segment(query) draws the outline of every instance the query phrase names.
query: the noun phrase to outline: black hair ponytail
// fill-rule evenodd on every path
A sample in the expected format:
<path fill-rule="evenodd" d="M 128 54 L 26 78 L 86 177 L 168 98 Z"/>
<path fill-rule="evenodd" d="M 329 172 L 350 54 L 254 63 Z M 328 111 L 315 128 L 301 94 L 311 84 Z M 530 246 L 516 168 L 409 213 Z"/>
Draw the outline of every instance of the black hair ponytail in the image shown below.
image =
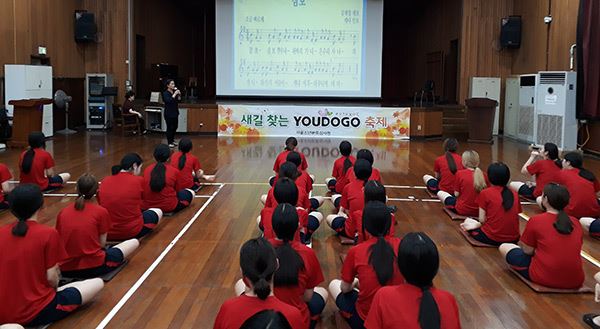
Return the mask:
<path fill-rule="evenodd" d="M 290 137 L 286 139 L 285 144 L 285 150 L 290 151 L 294 151 L 298 144 L 298 142 L 296 138 L 294 137 Z"/>
<path fill-rule="evenodd" d="M 298 228 L 298 215 L 295 206 L 288 203 L 280 203 L 275 209 L 272 218 L 273 229 L 277 237 L 283 241 L 282 245 L 275 248 L 276 254 L 279 261 L 279 267 L 275 273 L 274 278 L 274 282 L 275 286 L 293 286 L 298 284 L 299 276 L 299 272 L 305 268 L 303 260 L 296 250 L 294 250 L 290 244 L 294 237 Z"/>
<path fill-rule="evenodd" d="M 491 164 L 488 168 L 488 177 L 492 185 L 499 186 L 503 187 L 501 192 L 502 198 L 502 205 L 504 210 L 507 211 L 513 207 L 514 203 L 514 195 L 512 191 L 506 186 L 510 180 L 510 170 L 506 164 L 500 162 L 496 162 Z"/>
<path fill-rule="evenodd" d="M 294 163 L 287 161 L 280 165 L 279 172 L 278 171 L 279 178 L 288 178 L 294 181 L 300 176 L 300 171 L 299 173 L 298 168 Z"/>
<path fill-rule="evenodd" d="M 448 138 L 443 142 L 445 153 L 445 157 L 449 168 L 452 174 L 456 174 L 457 170 L 457 165 L 453 156 L 453 152 L 454 153 L 457 151 L 458 147 L 458 141 L 454 138 Z"/>
<path fill-rule="evenodd" d="M 398 264 L 400 271 L 408 283 L 421 289 L 423 294 L 420 301 L 418 318 L 419 324 L 422 329 L 439 329 L 441 326 L 441 317 L 439 308 L 430 290 L 433 284 L 433 279 L 437 274 L 439 267 L 439 256 L 437 248 L 435 244 L 426 234 L 411 232 L 406 235 L 401 241 L 398 252 Z"/>
<path fill-rule="evenodd" d="M 151 172 L 150 183 L 151 190 L 154 192 L 159 192 L 163 190 L 166 185 L 166 162 L 170 156 L 170 150 L 168 146 L 163 144 L 159 144 L 155 149 L 154 153 L 154 157 L 157 162 L 155 166 Z"/>
<path fill-rule="evenodd" d="M 357 152 L 356 159 L 362 159 L 367 160 L 372 166 L 374 162 L 374 159 L 373 155 L 371 151 L 367 149 L 362 149 Z"/>
<path fill-rule="evenodd" d="M 33 162 L 35 154 L 34 149 L 41 148 L 45 148 L 45 135 L 41 132 L 31 132 L 28 137 L 29 149 L 26 151 L 21 164 L 21 168 L 22 172 L 27 174 L 31 172 Z"/>
<path fill-rule="evenodd" d="M 548 204 L 553 208 L 558 211 L 557 217 L 553 225 L 556 230 L 561 234 L 568 235 L 573 231 L 573 224 L 568 214 L 563 210 L 569 203 L 570 195 L 566 187 L 559 185 L 555 183 L 549 183 L 544 187 L 543 194 L 547 199 Z"/>
<path fill-rule="evenodd" d="M 28 230 L 27 220 L 31 218 L 43 205 L 43 197 L 39 186 L 32 184 L 24 184 L 18 186 L 10 193 L 8 197 L 11 213 L 17 218 L 18 222 L 12 229 L 12 235 L 20 237 L 24 237 Z"/>
<path fill-rule="evenodd" d="M 283 177 L 278 179 L 274 186 L 273 191 L 273 195 L 278 204 L 284 203 L 288 203 L 294 205 L 298 204 L 299 193 L 298 188 L 295 183 L 295 182 L 288 178 Z"/>
<path fill-rule="evenodd" d="M 132 169 L 134 164 L 141 165 L 143 161 L 140 155 L 136 153 L 127 153 L 121 160 L 120 164 L 112 167 L 111 170 L 112 175 L 116 175 L 122 170 L 130 170 Z"/>
<path fill-rule="evenodd" d="M 256 313 L 245 321 L 239 329 L 266 329 L 264 328 L 273 329 L 292 329 L 292 328 L 288 321 L 282 313 L 274 310 L 266 309 Z"/>
<path fill-rule="evenodd" d="M 178 169 L 181 170 L 184 168 L 187 159 L 186 158 L 186 154 L 190 152 L 192 148 L 192 141 L 188 138 L 182 138 L 179 142 L 178 146 L 179 150 L 182 154 L 179 159 L 178 164 Z"/>
<path fill-rule="evenodd" d="M 291 151 L 287 154 L 286 158 L 286 162 L 291 162 L 295 164 L 298 168 L 301 168 L 302 162 L 302 158 L 298 152 L 294 151 Z"/>
<path fill-rule="evenodd" d="M 363 186 L 366 184 L 370 177 L 372 173 L 372 167 L 371 162 L 370 164 L 368 160 L 362 159 L 357 159 L 354 166 L 354 172 L 357 179 L 363 181 Z"/>
<path fill-rule="evenodd" d="M 379 284 L 382 286 L 386 285 L 393 277 L 394 271 L 394 265 L 396 257 L 392 246 L 385 240 L 385 236 L 388 235 L 391 222 L 391 215 L 387 207 L 383 202 L 377 201 L 370 201 L 365 206 L 363 213 L 363 235 L 365 231 L 377 238 L 377 242 L 370 247 L 369 263 L 373 268 L 376 274 Z"/>
<path fill-rule="evenodd" d="M 594 182 L 596 179 L 595 175 L 592 172 L 588 170 L 583 167 L 583 157 L 580 153 L 576 152 L 570 152 L 566 154 L 565 153 L 564 159 L 569 162 L 572 167 L 579 169 L 579 176 L 589 181 Z"/>
<path fill-rule="evenodd" d="M 349 157 L 347 157 L 344 159 L 343 168 L 343 174 L 345 175 L 347 173 L 348 169 L 350 169 L 353 165 Z"/>
<path fill-rule="evenodd" d="M 240 265 L 243 275 L 251 281 L 254 292 L 260 300 L 265 300 L 271 293 L 270 283 L 277 268 L 277 259 L 275 251 L 270 243 L 263 238 L 249 239 L 242 247 L 240 251 Z"/>
<path fill-rule="evenodd" d="M 345 159 L 343 165 L 343 174 L 346 174 L 347 170 L 352 167 L 352 163 L 349 158 L 351 154 L 352 150 L 352 145 L 350 142 L 346 141 L 342 141 L 339 146 L 339 148 L 341 155 L 345 157 Z"/>

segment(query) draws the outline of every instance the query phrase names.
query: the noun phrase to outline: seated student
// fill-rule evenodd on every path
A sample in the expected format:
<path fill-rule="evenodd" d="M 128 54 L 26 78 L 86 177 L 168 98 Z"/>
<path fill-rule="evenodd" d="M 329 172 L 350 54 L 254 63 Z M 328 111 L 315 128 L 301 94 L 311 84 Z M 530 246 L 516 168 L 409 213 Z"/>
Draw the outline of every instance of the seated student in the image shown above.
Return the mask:
<path fill-rule="evenodd" d="M 460 225 L 463 230 L 468 231 L 473 238 L 478 241 L 487 244 L 498 246 L 503 243 L 516 243 L 519 239 L 519 214 L 522 210 L 517 193 L 509 189 L 507 185 L 510 180 L 510 170 L 504 163 L 497 162 L 492 164 L 488 168 L 488 176 L 492 186 L 482 191 L 479 196 L 479 216 L 478 220 L 468 218 Z"/>
<path fill-rule="evenodd" d="M 266 207 L 261 210 L 261 214 L 258 216 L 257 221 L 259 227 L 263 232 L 265 238 L 270 239 L 276 238 L 273 230 L 272 221 L 273 212 L 280 203 L 296 204 L 299 193 L 298 187 L 288 178 L 280 178 L 275 185 L 274 190 L 274 197 L 277 204 L 273 207 Z M 323 218 L 322 214 L 318 212 L 313 212 L 309 213 L 304 209 L 300 207 L 296 207 L 299 220 L 299 230 L 296 235 L 296 241 L 301 241 L 306 244 L 310 243 L 312 234 L 318 229 Z"/>
<path fill-rule="evenodd" d="M 434 169 L 435 177 L 430 175 L 424 175 L 423 180 L 428 190 L 435 194 L 439 191 L 444 191 L 452 195 L 455 191 L 454 189 L 456 185 L 455 180 L 455 176 L 458 171 L 464 168 L 462 164 L 462 159 L 460 155 L 456 154 L 459 144 L 455 138 L 446 138 L 443 143 L 443 147 L 445 151 L 444 155 L 438 157 L 434 162 Z"/>
<path fill-rule="evenodd" d="M 532 216 L 527 223 L 520 240 L 520 247 L 514 244 L 507 243 L 500 246 L 499 251 L 510 266 L 524 277 L 534 282 L 547 287 L 563 289 L 575 289 L 582 286 L 585 278 L 582 261 L 580 256 L 583 240 L 582 228 L 577 219 L 566 214 L 564 210 L 569 203 L 569 192 L 565 187 L 554 183 L 550 183 L 545 186 L 542 196 L 542 200 L 546 213 Z"/>
<path fill-rule="evenodd" d="M 240 329 L 256 329 L 260 328 L 279 329 L 291 329 L 291 326 L 283 314 L 280 312 L 272 310 L 263 310 L 258 312 L 248 319 L 241 325 Z"/>
<path fill-rule="evenodd" d="M 76 201 L 60 211 L 57 218 L 56 229 L 65 248 L 68 257 L 60 263 L 60 268 L 64 276 L 74 278 L 91 278 L 101 276 L 110 272 L 124 263 L 125 259 L 139 246 L 139 241 L 135 239 L 130 239 L 110 248 L 106 248 L 107 233 L 110 226 L 110 215 L 105 208 L 91 202 L 98 188 L 98 183 L 95 177 L 85 174 L 78 179 L 77 184 L 78 197 Z"/>
<path fill-rule="evenodd" d="M 305 329 L 306 325 L 301 313 L 297 308 L 278 299 L 273 293 L 273 277 L 278 265 L 276 253 L 272 245 L 263 238 L 247 240 L 240 249 L 240 265 L 243 277 L 236 285 L 236 297 L 229 299 L 222 304 L 215 320 L 214 329 L 239 329 L 245 321 L 257 313 L 264 310 L 273 310 L 282 313 L 294 329 Z"/>
<path fill-rule="evenodd" d="M 570 196 L 570 200 L 569 205 L 565 208 L 565 212 L 571 216 L 578 218 L 587 217 L 600 217 L 600 202 L 598 199 L 600 196 L 600 183 L 593 173 L 583 168 L 583 159 L 582 155 L 576 152 L 570 152 L 565 155 L 562 164 L 563 169 L 555 180 L 555 182 L 565 186 L 569 192 Z M 540 204 L 540 198 L 538 198 L 538 204 Z"/>
<path fill-rule="evenodd" d="M 373 167 L 374 161 L 373 153 L 366 149 L 362 149 L 357 152 L 356 160 L 361 159 L 367 160 L 371 164 L 372 170 L 371 177 L 370 175 L 369 180 L 374 180 L 378 181 L 382 183 L 380 172 L 377 168 Z M 353 170 L 348 170 L 343 178 L 337 181 L 336 186 L 336 193 L 342 193 L 345 186 L 349 183 L 357 179 Z"/>
<path fill-rule="evenodd" d="M 107 238 L 110 240 L 125 240 L 133 238 L 138 239 L 152 232 L 155 227 L 162 218 L 163 212 L 157 208 L 151 208 L 145 211 L 142 210 L 144 184 L 144 180 L 140 176 L 142 168 L 142 159 L 137 153 L 129 153 L 124 156 L 119 165 L 113 166 L 112 171 L 112 176 L 105 177 L 101 182 L 97 196 L 99 204 L 109 212 L 111 223 Z"/>
<path fill-rule="evenodd" d="M 401 328 L 420 328 L 425 329 L 434 328 L 461 329 L 458 306 L 454 296 L 448 292 L 434 287 L 433 280 L 439 270 L 439 254 L 435 243 L 424 233 L 410 232 L 402 239 L 398 251 L 397 264 L 406 282 L 397 286 L 382 287 L 375 295 L 367 318 L 364 326 L 369 329 Z"/>
<path fill-rule="evenodd" d="M 349 214 L 347 218 L 343 216 L 338 216 L 337 214 L 329 215 L 326 220 L 330 227 L 336 231 L 339 235 L 353 239 L 358 243 L 368 240 L 371 236 L 363 230 L 363 218 L 365 215 L 363 210 L 357 210 Z M 384 185 L 374 180 L 369 180 L 364 187 L 364 200 L 365 204 L 371 201 L 379 201 L 384 203 L 388 202 Z M 395 218 L 393 213 L 389 234 L 390 236 L 394 236 L 394 228 Z M 365 234 L 367 237 L 365 240 Z"/>
<path fill-rule="evenodd" d="M 315 252 L 310 248 L 294 240 L 295 235 L 298 229 L 298 216 L 294 206 L 284 203 L 277 206 L 272 217 L 272 225 L 277 238 L 268 240 L 274 247 L 279 261 L 279 265 L 274 277 L 274 293 L 277 298 L 286 303 L 297 307 L 302 313 L 306 327 L 314 328 L 326 304 L 328 297 L 326 289 L 318 286 L 324 279 L 320 264 Z"/>
<path fill-rule="evenodd" d="M 329 284 L 329 291 L 337 306 L 352 328 L 363 328 L 363 322 L 367 318 L 373 297 L 380 287 L 397 285 L 404 282 L 403 278 L 395 264 L 396 254 L 401 240 L 396 237 L 388 236 L 391 220 L 391 215 L 388 208 L 383 202 L 372 201 L 365 205 L 364 229 L 373 237 L 368 240 L 351 248 L 344 261 L 341 280 L 335 279 Z M 355 288 L 360 284 L 360 289 Z"/>
<path fill-rule="evenodd" d="M 471 150 L 463 152 L 462 160 L 463 164 L 466 169 L 462 169 L 457 172 L 455 176 L 454 196 L 441 189 L 437 194 L 438 197 L 446 207 L 463 216 L 478 216 L 479 212 L 478 199 L 480 192 L 487 187 L 487 178 L 478 166 L 480 162 L 478 152 Z"/>
<path fill-rule="evenodd" d="M 138 120 L 139 128 L 143 135 L 147 133 L 145 122 L 142 113 L 139 112 L 135 110 L 134 102 L 135 98 L 135 94 L 136 93 L 131 90 L 126 92 L 125 97 L 126 99 L 123 104 L 121 110 L 122 114 L 134 114 L 138 116 Z"/>
<path fill-rule="evenodd" d="M 348 170 L 353 166 L 356 159 L 355 157 L 351 155 L 352 149 L 352 144 L 347 141 L 342 141 L 339 146 L 341 157 L 335 161 L 333 166 L 332 177 L 326 178 L 325 182 L 328 188 L 331 192 L 335 192 L 335 188 L 338 181 L 344 177 Z"/>
<path fill-rule="evenodd" d="M 298 169 L 299 174 L 296 182 L 298 186 L 304 188 L 307 193 L 311 192 L 313 188 L 313 184 L 314 178 L 311 174 L 310 176 L 306 170 Z M 291 162 L 295 164 L 297 168 L 302 168 L 302 158 L 298 152 L 292 151 L 288 153 L 286 158 L 286 162 Z"/>
<path fill-rule="evenodd" d="M 546 184 L 556 179 L 560 172 L 562 166 L 559 157 L 559 151 L 557 145 L 552 143 L 546 143 L 540 151 L 532 150 L 530 157 L 521 169 L 521 173 L 525 175 L 532 175 L 535 179 L 535 183 L 527 182 L 511 182 L 509 186 L 512 190 L 517 191 L 519 195 L 529 199 L 535 199 L 541 195 Z"/>
<path fill-rule="evenodd" d="M 177 191 L 176 188 L 177 178 L 179 174 L 179 170 L 168 164 L 171 153 L 169 146 L 160 143 L 154 150 L 154 156 L 156 163 L 151 165 L 145 169 L 144 176 L 143 209 L 158 208 L 167 213 L 172 212 L 177 212 L 189 206 L 192 202 L 195 196 L 195 192 L 190 189 L 184 189 Z"/>
<path fill-rule="evenodd" d="M 0 184 L 1 188 L 0 193 L 0 210 L 4 210 L 9 208 L 7 197 L 14 187 L 10 182 L 13 177 L 8 167 L 4 164 L 0 163 Z"/>
<path fill-rule="evenodd" d="M 355 164 L 353 170 L 357 179 L 353 180 L 346 185 L 341 195 L 339 194 L 333 195 L 331 200 L 336 208 L 339 208 L 338 216 L 347 217 L 347 215 L 357 210 L 361 210 L 364 206 L 364 187 L 366 183 L 372 175 L 372 168 L 370 163 L 364 159 L 357 159 Z"/>
<path fill-rule="evenodd" d="M 309 198 L 309 193 L 304 189 L 305 184 L 297 182 L 300 173 L 297 169 L 297 165 L 289 161 L 284 163 L 280 167 L 280 171 L 276 178 L 275 182 L 279 180 L 279 178 L 286 177 L 295 182 L 299 190 L 299 194 L 297 206 L 306 209 L 307 211 L 316 210 L 324 202 L 324 198 L 320 196 L 314 196 Z M 273 187 L 271 187 L 267 194 L 261 196 L 261 202 L 267 207 L 273 208 L 278 204 L 273 196 Z"/>
<path fill-rule="evenodd" d="M 31 132 L 28 137 L 29 149 L 25 151 L 21 154 L 19 162 L 20 176 L 20 184 L 26 184 L 31 183 L 39 186 L 42 191 L 46 191 L 62 187 L 70 178 L 70 174 L 66 173 L 62 173 L 58 175 L 54 175 L 54 169 L 55 163 L 52 155 L 45 150 L 45 135 L 41 132 Z"/>
<path fill-rule="evenodd" d="M 0 310 L 0 323 L 13 323 L 25 326 L 41 326 L 55 322 L 67 316 L 80 306 L 89 302 L 100 292 L 104 285 L 102 280 L 97 278 L 73 283 L 57 289 L 60 275 L 59 264 L 66 255 L 64 248 L 61 243 L 58 232 L 53 228 L 37 222 L 39 211 L 43 204 L 43 197 L 40 188 L 33 184 L 22 184 L 14 189 L 10 196 L 11 212 L 17 218 L 17 222 L 6 225 L 0 228 L 0 279 L 0 299 L 2 303 Z"/>
<path fill-rule="evenodd" d="M 287 161 L 287 157 L 288 153 L 295 151 L 297 147 L 298 143 L 297 138 L 293 137 L 286 138 L 284 151 L 279 154 L 276 159 L 273 167 L 273 171 L 277 174 L 279 171 L 279 166 L 283 163 Z M 308 164 L 305 157 L 303 153 L 298 152 L 302 158 L 301 165 L 299 168 L 300 170 L 305 171 L 308 169 Z"/>
<path fill-rule="evenodd" d="M 215 176 L 211 175 L 204 175 L 204 172 L 197 157 L 190 153 L 193 147 L 192 142 L 189 138 L 182 138 L 179 142 L 178 147 L 179 151 L 173 154 L 170 159 L 170 164 L 179 170 L 179 175 L 177 180 L 176 189 L 178 191 L 185 189 L 191 189 L 195 191 L 199 190 L 200 186 L 199 183 L 200 179 L 204 179 L 208 181 L 214 181 Z"/>

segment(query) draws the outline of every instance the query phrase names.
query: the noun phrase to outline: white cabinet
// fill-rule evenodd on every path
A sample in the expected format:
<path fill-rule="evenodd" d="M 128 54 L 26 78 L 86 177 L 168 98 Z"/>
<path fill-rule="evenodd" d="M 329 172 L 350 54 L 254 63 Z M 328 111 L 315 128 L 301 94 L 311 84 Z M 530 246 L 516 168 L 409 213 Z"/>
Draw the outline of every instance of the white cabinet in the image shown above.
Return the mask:
<path fill-rule="evenodd" d="M 7 103 L 11 100 L 45 98 L 53 99 L 52 86 L 52 67 L 48 66 L 24 65 L 7 65 L 4 66 L 5 70 L 5 105 L 8 111 L 8 115 L 12 117 L 13 113 L 13 106 Z M 53 116 L 52 112 L 53 104 L 46 104 L 43 109 L 42 130 L 46 137 L 53 136 Z"/>
<path fill-rule="evenodd" d="M 487 98 L 492 99 L 498 102 L 498 106 L 496 108 L 493 131 L 494 136 L 498 134 L 499 126 L 499 116 L 501 85 L 501 78 L 489 77 L 472 77 L 471 81 L 470 90 L 470 98 Z"/>

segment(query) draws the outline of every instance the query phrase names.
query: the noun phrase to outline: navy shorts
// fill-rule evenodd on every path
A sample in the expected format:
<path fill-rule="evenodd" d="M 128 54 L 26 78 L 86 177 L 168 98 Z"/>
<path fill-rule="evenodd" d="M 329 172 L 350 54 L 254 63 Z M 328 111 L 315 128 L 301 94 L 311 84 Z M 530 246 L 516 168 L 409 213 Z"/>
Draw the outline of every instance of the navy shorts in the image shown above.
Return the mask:
<path fill-rule="evenodd" d="M 56 176 L 47 177 L 48 181 L 49 184 L 47 188 L 42 191 L 45 192 L 46 192 L 54 190 L 62 187 L 64 182 L 63 183 L 63 179 L 58 175 L 54 175 Z"/>
<path fill-rule="evenodd" d="M 526 279 L 530 280 L 529 272 L 529 268 L 532 260 L 532 256 L 525 254 L 521 248 L 515 248 L 507 253 L 506 258 L 507 263 L 511 266 L 512 269 L 516 271 Z"/>
<path fill-rule="evenodd" d="M 482 228 L 477 228 L 479 229 L 470 230 L 469 233 L 472 238 L 480 242 L 490 245 L 499 246 L 504 243 L 518 243 L 518 240 L 514 241 L 510 241 L 500 242 L 494 240 L 488 237 L 481 229 Z"/>
<path fill-rule="evenodd" d="M 50 324 L 64 318 L 77 309 L 82 303 L 82 298 L 80 292 L 75 288 L 70 287 L 57 292 L 54 298 L 32 321 L 27 324 L 27 326 L 40 326 Z"/>
<path fill-rule="evenodd" d="M 333 202 L 335 207 L 335 208 L 339 208 L 340 206 L 341 201 L 341 197 L 339 197 Z"/>
<path fill-rule="evenodd" d="M 444 205 L 448 208 L 455 210 L 456 202 L 457 202 L 457 198 L 454 196 L 449 196 L 451 197 L 447 197 L 444 201 Z"/>
<path fill-rule="evenodd" d="M 531 187 L 526 184 L 522 185 L 524 186 L 521 186 L 518 192 L 518 194 L 526 198 L 531 199 L 535 199 L 535 196 L 533 195 L 535 188 L 535 186 L 531 186 Z"/>
<path fill-rule="evenodd" d="M 312 297 L 310 301 L 306 303 L 309 310 L 311 319 L 310 324 L 310 328 L 313 329 L 316 325 L 317 321 L 319 320 L 320 316 L 323 311 L 325 307 L 326 303 L 322 296 L 315 292 Z"/>
<path fill-rule="evenodd" d="M 182 210 L 190 205 L 193 199 L 193 194 L 189 191 L 185 189 L 178 192 L 177 193 L 178 203 L 176 207 L 173 211 L 173 212 L 177 212 Z"/>
<path fill-rule="evenodd" d="M 0 210 L 10 209 L 9 208 L 9 204 L 6 200 L 1 202 L 0 203 Z"/>
<path fill-rule="evenodd" d="M 595 219 L 590 225 L 589 229 L 590 235 L 594 236 L 595 237 L 600 237 L 600 219 Z"/>
<path fill-rule="evenodd" d="M 121 265 L 125 262 L 124 256 L 121 250 L 117 248 L 112 247 L 105 250 L 105 259 L 104 264 L 98 267 L 80 270 L 68 271 L 62 271 L 63 276 L 71 278 L 75 278 L 84 279 L 93 278 L 102 276 L 112 271 Z"/>
<path fill-rule="evenodd" d="M 328 187 L 331 191 L 335 191 L 335 187 L 337 183 L 337 180 L 334 178 L 332 178 L 332 179 L 328 181 L 327 185 Z"/>
<path fill-rule="evenodd" d="M 269 180 L 269 185 L 272 186 L 274 185 L 275 181 L 275 176 L 272 176 Z"/>
<path fill-rule="evenodd" d="M 339 217 L 334 218 L 331 224 L 332 229 L 339 235 L 342 236 L 347 237 L 346 233 L 345 232 L 345 222 L 348 219 L 342 216 L 337 216 Z"/>
<path fill-rule="evenodd" d="M 346 320 L 352 329 L 360 329 L 364 328 L 364 320 L 360 318 L 358 314 L 355 306 L 358 298 L 358 290 L 353 290 L 348 293 L 340 293 L 336 299 L 336 304 L 340 311 L 342 315 Z"/>
<path fill-rule="evenodd" d="M 143 220 L 144 224 L 139 234 L 134 237 L 138 239 L 152 232 L 158 223 L 159 221 L 159 216 L 154 211 L 150 210 L 147 210 L 142 213 L 143 217 Z"/>
<path fill-rule="evenodd" d="M 315 198 L 310 198 L 310 200 L 311 210 L 315 210 L 319 208 L 320 205 L 318 200 Z"/>
<path fill-rule="evenodd" d="M 433 193 L 437 193 L 439 190 L 439 182 L 438 180 L 434 178 L 427 181 L 426 185 L 427 189 Z"/>

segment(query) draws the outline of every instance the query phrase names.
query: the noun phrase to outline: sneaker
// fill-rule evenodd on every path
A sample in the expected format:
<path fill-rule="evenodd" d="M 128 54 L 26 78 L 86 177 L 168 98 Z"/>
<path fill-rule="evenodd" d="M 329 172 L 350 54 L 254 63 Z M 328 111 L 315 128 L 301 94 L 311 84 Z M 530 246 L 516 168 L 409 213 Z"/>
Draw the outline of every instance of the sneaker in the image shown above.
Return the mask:
<path fill-rule="evenodd" d="M 585 314 L 583 317 L 583 321 L 589 326 L 592 328 L 596 329 L 600 329 L 600 326 L 596 325 L 593 320 L 594 320 L 595 317 L 600 316 L 597 314 Z"/>
<path fill-rule="evenodd" d="M 146 135 L 148 132 L 148 130 L 143 130 L 142 135 Z"/>
<path fill-rule="evenodd" d="M 176 146 L 172 143 L 167 145 L 170 147 L 168 148 L 173 148 Z"/>

